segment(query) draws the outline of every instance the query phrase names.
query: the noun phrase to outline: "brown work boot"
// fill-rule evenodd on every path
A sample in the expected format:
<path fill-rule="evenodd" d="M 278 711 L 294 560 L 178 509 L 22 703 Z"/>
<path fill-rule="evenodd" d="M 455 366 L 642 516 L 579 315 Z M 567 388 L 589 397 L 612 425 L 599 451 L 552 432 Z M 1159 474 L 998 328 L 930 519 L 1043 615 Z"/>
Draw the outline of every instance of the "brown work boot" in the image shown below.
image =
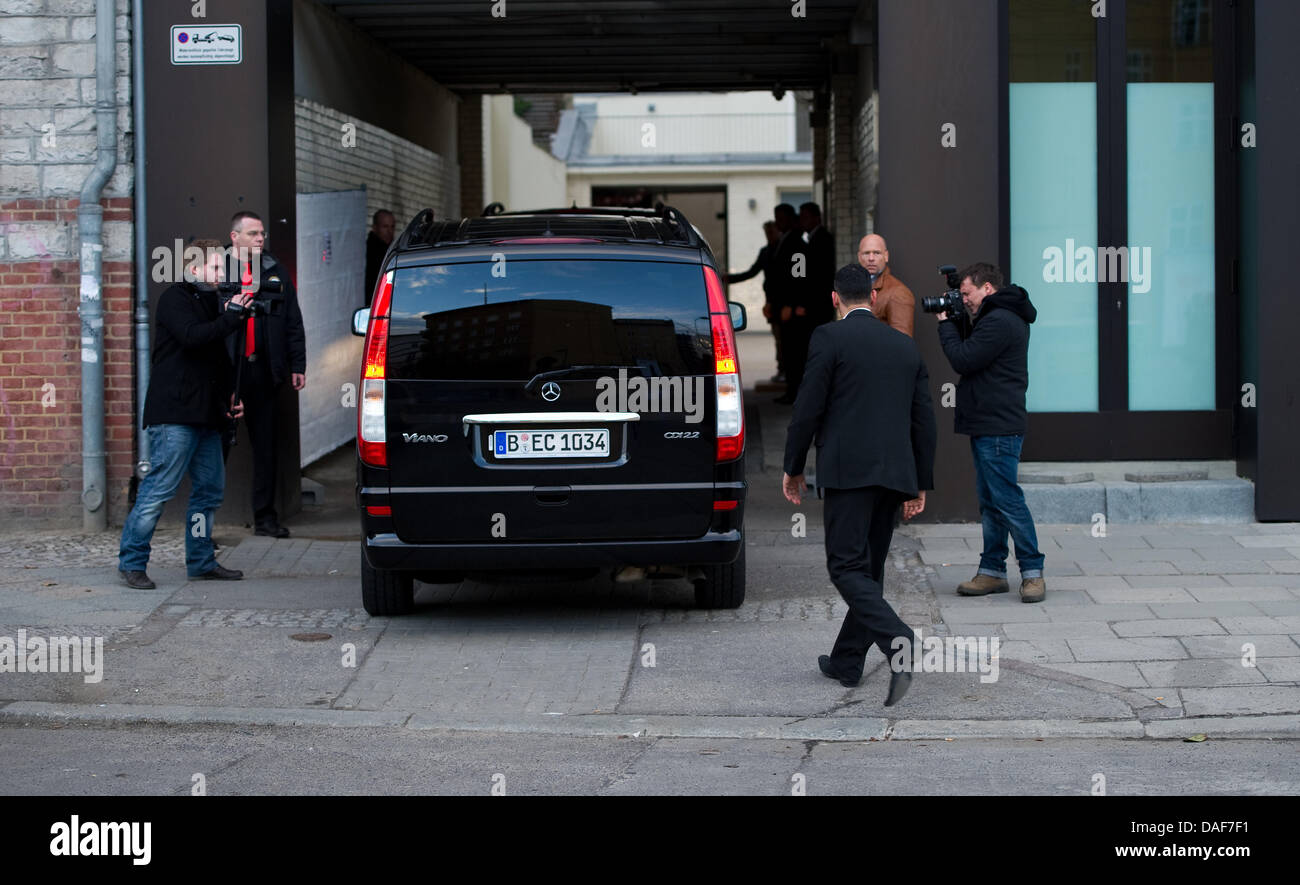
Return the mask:
<path fill-rule="evenodd" d="M 1022 602 L 1029 603 L 1040 602 L 1045 599 L 1045 580 L 1041 577 L 1036 578 L 1027 578 L 1023 580 L 1020 590 L 1020 594 Z"/>
<path fill-rule="evenodd" d="M 958 584 L 957 591 L 959 595 L 968 596 L 980 596 L 992 593 L 1003 593 L 1009 591 L 1009 583 L 1005 580 L 981 573 L 976 575 L 972 580 Z"/>

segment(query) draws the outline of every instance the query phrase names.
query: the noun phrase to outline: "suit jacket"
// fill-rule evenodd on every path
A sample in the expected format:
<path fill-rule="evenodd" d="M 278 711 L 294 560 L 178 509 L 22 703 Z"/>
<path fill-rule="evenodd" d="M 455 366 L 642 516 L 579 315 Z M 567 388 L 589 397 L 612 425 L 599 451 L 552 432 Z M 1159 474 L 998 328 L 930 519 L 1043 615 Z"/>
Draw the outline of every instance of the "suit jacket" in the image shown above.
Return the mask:
<path fill-rule="evenodd" d="M 366 254 L 364 306 L 369 308 L 381 267 L 390 245 L 384 242 L 373 230 L 368 233 L 366 241 Z"/>
<path fill-rule="evenodd" d="M 819 226 L 810 236 L 806 245 L 807 261 L 807 271 L 799 303 L 803 305 L 814 322 L 821 323 L 834 319 L 834 309 L 831 299 L 836 269 L 833 237 L 824 226 Z"/>
<path fill-rule="evenodd" d="M 782 235 L 773 251 L 770 266 L 765 269 L 765 277 L 770 283 L 767 289 L 768 300 L 774 310 L 787 306 L 791 306 L 801 303 L 799 299 L 806 279 L 793 276 L 796 254 L 804 253 L 804 267 L 807 274 L 807 245 L 802 241 L 800 232 L 795 228 Z"/>
<path fill-rule="evenodd" d="M 816 441 L 818 486 L 841 489 L 882 486 L 916 498 L 918 491 L 932 489 L 937 430 L 929 388 L 928 372 L 914 340 L 875 319 L 868 310 L 853 310 L 841 321 L 820 325 L 813 333 L 806 367 L 787 434 L 783 470 L 792 477 L 804 473 L 808 448 Z"/>
<path fill-rule="evenodd" d="M 274 385 L 278 385 L 289 379 L 291 374 L 304 374 L 306 366 L 305 341 L 305 328 L 294 284 L 286 268 L 267 252 L 262 252 L 259 282 L 263 284 L 273 280 L 281 282 L 281 290 L 278 295 L 260 291 L 256 297 L 272 299 L 279 302 L 278 312 L 270 316 L 259 315 L 255 318 L 256 346 Z M 239 263 L 232 258 L 227 264 L 227 280 L 240 280 Z M 238 335 L 234 336 L 226 344 L 232 364 L 236 356 Z"/>
<path fill-rule="evenodd" d="M 234 386 L 232 369 L 225 342 L 238 328 L 240 320 L 236 313 L 219 309 L 217 292 L 201 290 L 186 281 L 170 287 L 160 296 L 155 313 L 155 333 L 151 356 L 151 371 L 142 419 L 142 425 L 183 424 L 223 430 L 229 422 L 225 415 Z"/>
<path fill-rule="evenodd" d="M 915 313 L 915 298 L 910 289 L 904 284 L 886 267 L 872 286 L 877 290 L 875 306 L 873 310 L 878 319 L 909 336 L 913 336 Z"/>

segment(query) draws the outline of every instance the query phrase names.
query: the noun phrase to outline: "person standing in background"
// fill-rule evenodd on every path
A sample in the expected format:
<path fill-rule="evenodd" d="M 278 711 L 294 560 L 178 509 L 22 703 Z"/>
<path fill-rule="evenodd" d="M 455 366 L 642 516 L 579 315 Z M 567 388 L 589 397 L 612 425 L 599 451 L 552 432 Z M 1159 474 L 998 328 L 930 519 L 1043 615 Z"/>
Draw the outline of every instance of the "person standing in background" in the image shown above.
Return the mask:
<path fill-rule="evenodd" d="M 381 266 L 388 249 L 394 238 L 396 219 L 393 213 L 385 209 L 376 211 L 372 219 L 372 227 L 367 236 L 366 249 L 364 306 L 369 308 Z"/>

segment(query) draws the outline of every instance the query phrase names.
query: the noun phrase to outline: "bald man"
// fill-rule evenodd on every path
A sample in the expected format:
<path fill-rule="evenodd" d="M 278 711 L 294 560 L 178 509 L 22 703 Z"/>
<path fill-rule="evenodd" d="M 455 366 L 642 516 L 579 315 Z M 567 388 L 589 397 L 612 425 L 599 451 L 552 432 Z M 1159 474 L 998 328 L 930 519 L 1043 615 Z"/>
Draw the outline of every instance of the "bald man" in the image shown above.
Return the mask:
<path fill-rule="evenodd" d="M 877 318 L 909 336 L 913 336 L 915 299 L 910 289 L 891 273 L 888 266 L 889 255 L 885 239 L 877 234 L 869 234 L 860 241 L 858 256 L 859 264 L 871 273 L 874 279 L 873 288 L 876 292 L 876 305 L 873 310 Z"/>

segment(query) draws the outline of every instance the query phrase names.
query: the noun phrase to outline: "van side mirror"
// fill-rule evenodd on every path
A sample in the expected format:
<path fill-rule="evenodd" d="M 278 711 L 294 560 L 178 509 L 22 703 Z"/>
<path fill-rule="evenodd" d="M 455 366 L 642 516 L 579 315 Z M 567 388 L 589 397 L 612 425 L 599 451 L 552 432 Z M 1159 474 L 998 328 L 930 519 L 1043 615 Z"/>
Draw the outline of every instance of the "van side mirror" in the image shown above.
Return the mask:
<path fill-rule="evenodd" d="M 367 332 L 369 320 L 369 308 L 362 308 L 355 311 L 352 318 L 352 334 L 358 336 L 364 337 Z"/>
<path fill-rule="evenodd" d="M 744 305 L 738 302 L 728 302 L 728 307 L 734 332 L 743 331 L 747 325 L 747 317 Z"/>

